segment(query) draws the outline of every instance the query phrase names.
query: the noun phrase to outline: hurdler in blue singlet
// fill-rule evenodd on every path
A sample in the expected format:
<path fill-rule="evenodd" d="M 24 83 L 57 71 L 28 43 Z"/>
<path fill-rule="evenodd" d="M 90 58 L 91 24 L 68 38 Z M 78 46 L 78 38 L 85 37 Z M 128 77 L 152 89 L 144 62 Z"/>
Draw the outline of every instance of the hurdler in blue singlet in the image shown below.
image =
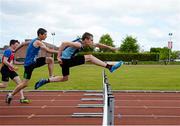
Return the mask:
<path fill-rule="evenodd" d="M 81 44 L 81 48 L 79 49 L 73 47 L 69 47 L 65 48 L 62 52 L 61 58 L 64 59 L 70 59 L 74 56 L 80 51 L 83 49 L 83 48 L 81 41 L 81 39 L 79 38 L 76 39 L 71 42 L 78 42 L 81 43 Z"/>
<path fill-rule="evenodd" d="M 28 66 L 34 63 L 35 63 L 37 57 L 40 49 L 40 47 L 36 48 L 36 46 L 35 48 L 33 44 L 37 39 L 38 41 L 38 38 L 34 38 L 36 39 L 31 40 L 30 44 L 28 46 L 26 51 L 26 55 L 25 59 L 24 66 Z"/>

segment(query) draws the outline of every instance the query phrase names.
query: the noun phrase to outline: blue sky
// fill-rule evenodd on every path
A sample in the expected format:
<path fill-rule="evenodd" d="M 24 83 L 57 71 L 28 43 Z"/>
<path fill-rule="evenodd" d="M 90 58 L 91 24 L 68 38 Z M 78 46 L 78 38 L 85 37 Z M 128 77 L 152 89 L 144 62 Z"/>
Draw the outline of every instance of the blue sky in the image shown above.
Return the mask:
<path fill-rule="evenodd" d="M 127 35 L 131 35 L 137 38 L 138 42 L 142 50 L 148 50 L 152 47 L 166 47 L 169 39 L 168 33 L 173 33 L 172 37 L 173 45 L 173 50 L 180 50 L 180 0 L 0 0 L 0 47 L 2 47 L 6 44 L 8 44 L 10 39 L 17 39 L 20 41 L 24 41 L 24 39 L 31 39 L 36 37 L 36 32 L 38 28 L 42 27 L 48 30 L 48 38 L 46 39 L 49 43 L 53 43 L 53 39 L 51 33 L 54 32 L 57 34 L 54 37 L 54 44 L 58 46 L 60 45 L 62 41 L 71 41 L 77 36 L 81 35 L 85 32 L 90 32 L 94 34 L 94 39 L 97 43 L 100 37 L 104 34 L 109 33 L 114 41 L 114 44 L 118 47 L 120 46 L 121 42 Z"/>

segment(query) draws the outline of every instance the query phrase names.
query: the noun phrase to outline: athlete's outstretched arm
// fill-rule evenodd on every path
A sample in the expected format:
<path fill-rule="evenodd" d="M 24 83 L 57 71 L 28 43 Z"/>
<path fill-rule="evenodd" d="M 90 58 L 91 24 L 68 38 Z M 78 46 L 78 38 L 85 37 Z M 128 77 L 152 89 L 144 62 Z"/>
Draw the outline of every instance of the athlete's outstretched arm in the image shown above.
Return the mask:
<path fill-rule="evenodd" d="M 117 51 L 118 49 L 114 47 L 103 44 L 99 43 L 94 44 L 95 47 L 102 48 L 107 48 L 113 50 L 113 51 Z"/>
<path fill-rule="evenodd" d="M 16 48 L 15 52 L 16 52 L 21 48 L 24 46 L 28 45 L 30 42 L 23 42 Z"/>
<path fill-rule="evenodd" d="M 45 44 L 39 41 L 37 41 L 35 45 L 39 46 L 40 48 L 50 53 L 58 53 L 58 51 L 53 49 L 48 48 Z"/>

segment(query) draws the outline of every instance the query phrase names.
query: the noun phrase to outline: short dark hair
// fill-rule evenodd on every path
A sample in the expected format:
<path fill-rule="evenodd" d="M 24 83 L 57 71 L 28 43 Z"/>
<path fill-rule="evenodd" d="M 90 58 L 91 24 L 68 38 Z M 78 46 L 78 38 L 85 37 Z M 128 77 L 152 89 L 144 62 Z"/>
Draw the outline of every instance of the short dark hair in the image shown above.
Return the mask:
<path fill-rule="evenodd" d="M 91 39 L 89 38 L 94 36 L 90 33 L 86 32 L 82 35 L 82 40 L 85 40 L 86 38 L 89 39 Z"/>
<path fill-rule="evenodd" d="M 37 32 L 38 37 L 40 34 L 42 35 L 46 33 L 48 31 L 43 28 L 39 28 Z"/>
<path fill-rule="evenodd" d="M 17 44 L 21 43 L 17 40 L 12 39 L 12 41 L 11 39 L 9 44 L 10 46 L 16 44 L 14 43 L 19 43 Z"/>

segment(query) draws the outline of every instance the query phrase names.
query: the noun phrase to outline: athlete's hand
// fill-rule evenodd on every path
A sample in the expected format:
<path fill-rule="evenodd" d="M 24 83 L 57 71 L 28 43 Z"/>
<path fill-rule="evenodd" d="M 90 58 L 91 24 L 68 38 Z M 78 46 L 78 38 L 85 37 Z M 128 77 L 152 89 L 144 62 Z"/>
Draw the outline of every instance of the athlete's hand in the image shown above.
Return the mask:
<path fill-rule="evenodd" d="M 60 59 L 62 58 L 57 58 L 59 64 L 63 64 L 62 60 Z"/>
<path fill-rule="evenodd" d="M 17 71 L 18 69 L 19 68 L 15 66 L 14 68 L 13 66 L 14 71 Z"/>
<path fill-rule="evenodd" d="M 18 67 L 14 66 L 13 67 L 9 67 L 10 70 L 13 71 L 17 71 L 18 69 Z"/>

